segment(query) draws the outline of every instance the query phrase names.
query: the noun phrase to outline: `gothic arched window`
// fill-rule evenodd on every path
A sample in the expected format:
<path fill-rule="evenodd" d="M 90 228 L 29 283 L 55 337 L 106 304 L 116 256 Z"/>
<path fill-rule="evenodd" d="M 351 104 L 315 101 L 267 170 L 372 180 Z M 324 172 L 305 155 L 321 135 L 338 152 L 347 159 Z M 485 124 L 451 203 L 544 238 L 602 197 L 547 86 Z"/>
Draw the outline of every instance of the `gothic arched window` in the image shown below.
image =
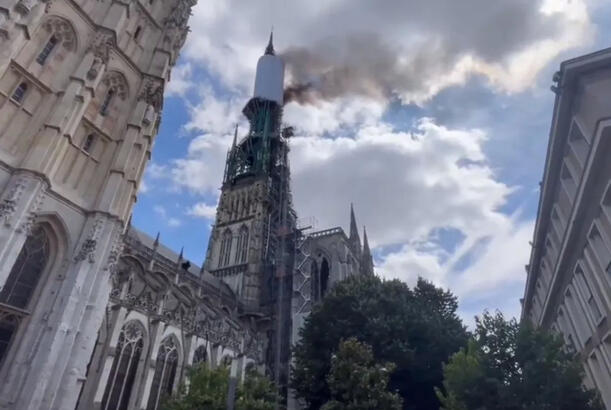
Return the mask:
<path fill-rule="evenodd" d="M 323 258 L 321 265 L 320 274 L 320 298 L 324 297 L 328 289 L 329 277 L 330 272 L 329 271 L 329 264 L 326 258 Z"/>
<path fill-rule="evenodd" d="M 226 230 L 223 235 L 221 243 L 221 247 L 219 257 L 219 267 L 221 267 L 229 265 L 232 245 L 232 234 L 230 230 Z"/>
<path fill-rule="evenodd" d="M 144 332 L 141 325 L 134 320 L 124 325 L 120 335 L 114 359 L 102 401 L 102 410 L 127 410 L 140 358 L 143 348 L 143 342 Z"/>
<path fill-rule="evenodd" d="M 108 113 L 109 108 L 112 101 L 115 93 L 114 89 L 109 89 L 106 94 L 100 108 L 100 114 L 105 117 Z"/>
<path fill-rule="evenodd" d="M 167 337 L 161 344 L 157 357 L 154 376 L 148 401 L 147 410 L 158 410 L 160 404 L 164 398 L 170 396 L 173 390 L 175 377 L 177 372 L 178 358 L 177 344 L 175 342 L 173 337 Z"/>
<path fill-rule="evenodd" d="M 11 97 L 12 100 L 17 103 L 20 104 L 22 103 L 26 93 L 28 89 L 28 84 L 25 82 L 21 82 L 18 86 L 14 91 Z"/>
<path fill-rule="evenodd" d="M 311 281 L 311 297 L 312 301 L 317 301 L 319 298 L 319 285 L 318 268 L 317 264 L 315 260 L 312 260 L 311 263 L 310 275 Z"/>
<path fill-rule="evenodd" d="M 48 263 L 50 254 L 50 246 L 48 236 L 42 227 L 36 226 L 27 238 L 10 272 L 6 282 L 0 293 L 0 364 L 7 351 L 20 321 L 27 313 L 15 314 L 14 310 L 3 308 L 7 306 L 25 311 L 45 269 Z"/>
<path fill-rule="evenodd" d="M 247 259 L 248 247 L 249 231 L 247 227 L 243 226 L 240 230 L 237 243 L 235 261 L 237 263 L 245 263 Z"/>
<path fill-rule="evenodd" d="M 38 64 L 43 65 L 44 65 L 47 59 L 51 53 L 58 43 L 58 38 L 54 35 L 52 35 L 43 48 L 39 54 L 36 60 Z"/>
<path fill-rule="evenodd" d="M 91 153 L 95 140 L 95 135 L 93 134 L 88 134 L 84 140 L 83 139 L 82 150 L 88 153 Z"/>
<path fill-rule="evenodd" d="M 193 366 L 196 366 L 206 362 L 207 360 L 207 356 L 206 347 L 207 346 L 203 345 L 198 347 L 194 353 L 193 362 Z"/>
<path fill-rule="evenodd" d="M 31 297 L 34 292 L 49 258 L 49 243 L 48 238 L 43 228 L 37 226 L 28 237 L 25 242 L 10 273 L 6 282 L 0 293 L 0 303 L 8 305 L 22 309 L 26 309 Z"/>

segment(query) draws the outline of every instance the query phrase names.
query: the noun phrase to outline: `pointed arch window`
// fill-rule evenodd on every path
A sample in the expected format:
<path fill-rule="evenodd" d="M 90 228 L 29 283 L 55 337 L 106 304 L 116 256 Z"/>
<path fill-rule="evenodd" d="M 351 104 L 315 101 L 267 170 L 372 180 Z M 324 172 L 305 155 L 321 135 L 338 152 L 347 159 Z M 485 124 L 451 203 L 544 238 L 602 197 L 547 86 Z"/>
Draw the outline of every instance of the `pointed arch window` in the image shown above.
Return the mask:
<path fill-rule="evenodd" d="M 327 292 L 328 288 L 330 271 L 329 264 L 326 258 L 323 258 L 321 265 L 320 274 L 320 297 L 323 298 Z"/>
<path fill-rule="evenodd" d="M 221 243 L 221 247 L 219 257 L 219 267 L 221 267 L 229 265 L 232 245 L 232 234 L 230 230 L 226 230 L 223 235 Z"/>
<path fill-rule="evenodd" d="M 312 260 L 311 263 L 310 273 L 311 281 L 311 297 L 312 301 L 317 301 L 319 298 L 319 281 L 318 268 L 317 264 L 315 260 Z"/>
<path fill-rule="evenodd" d="M 27 316 L 28 312 L 26 310 L 44 271 L 48 264 L 50 255 L 50 246 L 48 236 L 42 227 L 36 226 L 27 238 L 10 272 L 6 282 L 0 293 L 0 364 L 11 344 L 13 337 L 17 330 L 20 320 Z"/>
<path fill-rule="evenodd" d="M 164 398 L 171 396 L 177 371 L 178 357 L 177 345 L 172 337 L 168 337 L 162 342 L 158 353 L 152 385 L 147 407 L 147 410 L 159 410 L 162 402 Z"/>
<path fill-rule="evenodd" d="M 107 92 L 100 108 L 100 114 L 105 117 L 108 113 L 109 108 L 113 99 L 115 94 L 115 90 L 111 88 Z"/>
<path fill-rule="evenodd" d="M 193 361 L 193 366 L 196 366 L 206 362 L 207 361 L 207 357 L 206 346 L 204 345 L 200 345 L 196 350 L 194 354 Z"/>
<path fill-rule="evenodd" d="M 124 326 L 120 334 L 113 363 L 102 401 L 102 410 L 127 410 L 132 392 L 135 379 L 143 347 L 144 332 L 141 325 L 134 321 L 131 321 Z"/>
<path fill-rule="evenodd" d="M 240 230 L 239 236 L 238 236 L 235 259 L 235 263 L 245 263 L 247 259 L 248 248 L 249 234 L 249 229 L 244 225 Z"/>
<path fill-rule="evenodd" d="M 43 65 L 44 65 L 48 58 L 51 53 L 59 42 L 56 36 L 52 35 L 47 42 L 39 54 L 36 60 L 38 64 Z"/>
<path fill-rule="evenodd" d="M 83 141 L 81 149 L 87 153 L 91 153 L 92 150 L 96 139 L 95 134 L 92 133 L 87 135 L 85 139 Z"/>
<path fill-rule="evenodd" d="M 15 102 L 19 104 L 21 104 L 23 101 L 28 89 L 28 84 L 25 82 L 21 82 L 14 91 L 11 97 L 11 99 Z"/>

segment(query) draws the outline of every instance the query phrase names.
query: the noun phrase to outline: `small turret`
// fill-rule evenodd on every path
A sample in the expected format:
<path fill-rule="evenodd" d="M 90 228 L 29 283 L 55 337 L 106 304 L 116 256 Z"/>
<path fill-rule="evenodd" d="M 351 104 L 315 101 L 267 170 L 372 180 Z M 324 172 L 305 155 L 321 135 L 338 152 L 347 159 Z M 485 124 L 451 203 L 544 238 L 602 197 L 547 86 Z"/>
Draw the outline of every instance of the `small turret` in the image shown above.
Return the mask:
<path fill-rule="evenodd" d="M 364 228 L 363 251 L 361 261 L 361 274 L 370 276 L 374 275 L 374 267 L 373 260 L 368 241 L 367 232 L 365 226 Z"/>
<path fill-rule="evenodd" d="M 353 204 L 351 202 L 350 209 L 350 223 L 349 242 L 352 247 L 354 252 L 358 255 L 362 254 L 361 253 L 361 244 L 358 229 L 354 212 Z"/>

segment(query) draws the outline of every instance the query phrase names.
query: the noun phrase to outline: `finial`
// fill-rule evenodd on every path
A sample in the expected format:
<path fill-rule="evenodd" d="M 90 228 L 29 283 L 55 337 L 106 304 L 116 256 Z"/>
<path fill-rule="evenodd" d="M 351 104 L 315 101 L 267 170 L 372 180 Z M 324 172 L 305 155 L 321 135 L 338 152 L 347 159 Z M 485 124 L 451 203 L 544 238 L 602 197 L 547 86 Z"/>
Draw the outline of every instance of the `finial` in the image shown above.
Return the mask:
<path fill-rule="evenodd" d="M 273 45 L 273 27 L 270 33 L 269 41 L 265 51 L 265 55 L 275 55 L 275 51 Z"/>
<path fill-rule="evenodd" d="M 183 259 L 183 255 L 184 247 L 185 246 L 181 247 L 181 249 L 178 259 L 179 264 Z"/>
<path fill-rule="evenodd" d="M 156 250 L 157 246 L 158 248 L 160 236 L 160 232 L 158 230 L 153 246 Z"/>

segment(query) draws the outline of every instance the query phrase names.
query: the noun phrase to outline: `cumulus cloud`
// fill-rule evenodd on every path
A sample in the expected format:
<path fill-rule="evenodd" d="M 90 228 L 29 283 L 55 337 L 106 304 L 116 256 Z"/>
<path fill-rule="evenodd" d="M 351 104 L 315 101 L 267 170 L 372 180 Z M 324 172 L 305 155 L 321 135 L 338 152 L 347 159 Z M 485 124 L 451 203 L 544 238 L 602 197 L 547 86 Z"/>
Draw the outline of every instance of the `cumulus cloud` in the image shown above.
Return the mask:
<path fill-rule="evenodd" d="M 167 211 L 164 206 L 159 205 L 157 205 L 153 207 L 153 211 L 161 218 L 168 227 L 174 228 L 178 227 L 182 225 L 182 221 L 179 219 L 175 217 L 169 216 Z"/>
<path fill-rule="evenodd" d="M 216 206 L 208 204 L 204 202 L 201 202 L 194 205 L 189 209 L 187 213 L 192 216 L 194 216 L 209 220 L 214 220 L 216 213 Z"/>
<path fill-rule="evenodd" d="M 186 63 L 177 66 L 173 68 L 172 73 L 171 79 L 165 89 L 165 96 L 184 96 L 189 89 L 193 87 L 193 83 L 191 82 L 190 78 L 192 74 L 192 64 Z"/>

